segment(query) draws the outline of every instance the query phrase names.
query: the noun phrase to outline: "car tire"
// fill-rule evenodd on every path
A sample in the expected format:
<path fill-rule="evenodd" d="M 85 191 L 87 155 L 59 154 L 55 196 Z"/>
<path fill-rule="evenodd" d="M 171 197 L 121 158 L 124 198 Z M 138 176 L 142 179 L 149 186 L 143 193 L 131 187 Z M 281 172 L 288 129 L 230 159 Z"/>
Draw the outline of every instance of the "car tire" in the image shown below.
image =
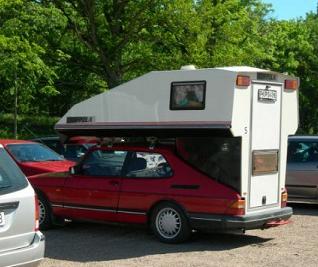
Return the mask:
<path fill-rule="evenodd" d="M 52 213 L 51 208 L 46 198 L 40 193 L 38 193 L 39 207 L 39 225 L 41 230 L 46 230 L 51 228 L 52 226 Z"/>
<path fill-rule="evenodd" d="M 188 220 L 185 214 L 181 208 L 177 205 L 169 202 L 165 202 L 160 204 L 154 208 L 151 217 L 151 226 L 152 230 L 157 238 L 162 242 L 167 243 L 180 243 L 185 241 L 189 239 L 191 235 L 191 228 L 189 224 Z"/>

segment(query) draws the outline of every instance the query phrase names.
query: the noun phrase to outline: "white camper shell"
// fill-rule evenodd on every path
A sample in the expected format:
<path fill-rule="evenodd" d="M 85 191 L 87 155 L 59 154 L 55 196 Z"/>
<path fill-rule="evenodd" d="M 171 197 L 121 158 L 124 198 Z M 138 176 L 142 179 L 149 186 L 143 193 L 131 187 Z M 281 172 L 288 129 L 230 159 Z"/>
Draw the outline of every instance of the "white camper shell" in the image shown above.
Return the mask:
<path fill-rule="evenodd" d="M 228 67 L 222 68 L 195 69 L 191 68 L 169 71 L 154 71 L 119 86 L 111 90 L 74 105 L 56 125 L 56 129 L 60 134 L 68 136 L 81 135 L 108 136 L 124 136 L 141 134 L 155 136 L 176 136 L 196 134 L 211 136 L 220 136 L 224 135 L 241 138 L 241 177 L 239 194 L 247 200 L 245 209 L 247 214 L 259 213 L 265 210 L 274 212 L 281 209 L 282 195 L 285 189 L 285 177 L 288 135 L 294 134 L 298 126 L 298 79 L 287 75 L 266 70 L 248 67 Z M 288 210 L 290 216 L 292 211 Z"/>

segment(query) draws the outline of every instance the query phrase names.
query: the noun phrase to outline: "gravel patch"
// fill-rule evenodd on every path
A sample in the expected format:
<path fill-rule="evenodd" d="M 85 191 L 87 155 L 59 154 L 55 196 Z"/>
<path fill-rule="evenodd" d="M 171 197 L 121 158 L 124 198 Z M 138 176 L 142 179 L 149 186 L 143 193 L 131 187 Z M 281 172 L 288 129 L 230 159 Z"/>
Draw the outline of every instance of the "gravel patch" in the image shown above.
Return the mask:
<path fill-rule="evenodd" d="M 189 243 L 174 245 L 162 244 L 144 228 L 115 226 L 96 224 L 72 223 L 63 227 L 44 232 L 46 236 L 46 252 L 45 259 L 41 262 L 40 267 L 59 266 L 67 267 L 84 266 L 121 266 L 125 267 L 142 266 L 163 266 L 189 267 L 198 266 L 202 267 L 209 266 L 245 266 L 307 266 L 317 266 L 318 262 L 318 206 L 293 205 L 294 211 L 291 224 L 265 230 L 256 230 L 248 231 L 244 234 L 207 234 L 197 233 Z"/>

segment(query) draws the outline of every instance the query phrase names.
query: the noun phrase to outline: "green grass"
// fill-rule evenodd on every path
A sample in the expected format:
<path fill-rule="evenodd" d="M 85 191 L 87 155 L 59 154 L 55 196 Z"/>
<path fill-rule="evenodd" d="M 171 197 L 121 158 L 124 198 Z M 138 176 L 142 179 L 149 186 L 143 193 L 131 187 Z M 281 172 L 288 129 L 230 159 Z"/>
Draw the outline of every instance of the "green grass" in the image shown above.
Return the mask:
<path fill-rule="evenodd" d="M 56 117 L 38 116 L 24 115 L 20 115 L 18 118 L 18 139 L 29 139 L 37 137 L 48 136 L 56 135 L 54 128 L 55 123 L 60 119 Z M 0 114 L 0 138 L 14 138 L 13 128 L 14 130 L 14 120 L 12 114 Z"/>

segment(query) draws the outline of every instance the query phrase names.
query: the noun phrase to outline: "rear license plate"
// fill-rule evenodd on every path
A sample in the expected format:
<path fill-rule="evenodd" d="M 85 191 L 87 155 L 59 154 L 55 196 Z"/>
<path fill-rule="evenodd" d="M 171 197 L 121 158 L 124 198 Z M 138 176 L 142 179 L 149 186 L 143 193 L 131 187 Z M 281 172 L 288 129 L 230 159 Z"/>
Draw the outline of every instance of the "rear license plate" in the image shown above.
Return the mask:
<path fill-rule="evenodd" d="M 258 99 L 259 101 L 272 102 L 276 102 L 277 98 L 277 92 L 274 90 L 263 89 L 259 89 L 258 92 Z"/>
<path fill-rule="evenodd" d="M 5 224 L 5 217 L 4 212 L 0 212 L 0 226 L 4 226 Z"/>

